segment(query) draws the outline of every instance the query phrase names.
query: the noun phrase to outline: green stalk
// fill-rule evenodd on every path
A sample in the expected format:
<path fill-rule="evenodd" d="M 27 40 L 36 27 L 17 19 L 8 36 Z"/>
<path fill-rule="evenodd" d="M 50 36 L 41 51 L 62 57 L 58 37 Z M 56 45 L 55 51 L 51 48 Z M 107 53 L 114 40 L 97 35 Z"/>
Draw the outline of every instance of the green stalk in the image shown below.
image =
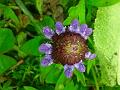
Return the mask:
<path fill-rule="evenodd" d="M 17 4 L 25 14 L 29 17 L 31 21 L 34 21 L 34 17 L 32 15 L 26 7 L 21 0 L 15 0 L 15 1 Z"/>
<path fill-rule="evenodd" d="M 99 90 L 99 83 L 98 85 L 96 74 L 94 68 L 92 68 L 92 72 L 93 76 L 96 86 L 96 90 Z"/>
<path fill-rule="evenodd" d="M 16 3 L 24 13 L 24 14 L 28 16 L 31 21 L 33 26 L 34 26 L 36 31 L 37 31 L 38 34 L 43 34 L 41 28 L 38 23 L 37 21 L 32 15 L 29 11 L 21 0 L 15 0 Z"/>

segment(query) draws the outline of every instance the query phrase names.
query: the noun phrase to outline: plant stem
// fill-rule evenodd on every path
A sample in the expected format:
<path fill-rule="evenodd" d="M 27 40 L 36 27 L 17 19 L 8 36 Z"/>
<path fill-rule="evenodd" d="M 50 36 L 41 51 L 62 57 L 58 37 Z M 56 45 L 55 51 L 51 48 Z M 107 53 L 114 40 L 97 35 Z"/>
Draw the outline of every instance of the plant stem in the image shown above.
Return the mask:
<path fill-rule="evenodd" d="M 96 86 L 96 90 L 99 90 L 99 83 L 98 85 L 96 74 L 94 68 L 92 68 L 92 72 L 93 76 Z"/>

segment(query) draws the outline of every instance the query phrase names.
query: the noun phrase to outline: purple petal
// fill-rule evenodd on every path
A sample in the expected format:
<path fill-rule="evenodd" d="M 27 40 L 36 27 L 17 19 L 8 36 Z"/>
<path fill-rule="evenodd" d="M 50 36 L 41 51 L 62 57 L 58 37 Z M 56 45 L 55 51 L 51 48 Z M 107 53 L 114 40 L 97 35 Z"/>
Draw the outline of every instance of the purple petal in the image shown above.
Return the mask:
<path fill-rule="evenodd" d="M 85 67 L 83 63 L 82 64 L 82 60 L 78 63 L 74 64 L 75 67 L 81 72 L 85 72 Z"/>
<path fill-rule="evenodd" d="M 56 33 L 59 35 L 64 32 L 65 32 L 65 28 L 63 26 L 61 22 L 56 22 L 55 27 L 56 25 Z"/>
<path fill-rule="evenodd" d="M 88 28 L 85 33 L 86 36 L 90 36 L 92 33 L 92 28 Z"/>
<path fill-rule="evenodd" d="M 87 52 L 86 54 L 85 52 L 85 57 L 86 59 L 90 59 L 90 60 L 95 58 L 96 56 L 96 54 L 92 54 L 91 52 Z"/>
<path fill-rule="evenodd" d="M 92 53 L 90 52 L 86 52 L 85 54 L 85 58 L 89 58 Z"/>
<path fill-rule="evenodd" d="M 41 65 L 44 66 L 48 66 L 52 64 L 53 62 L 52 57 L 51 59 L 51 55 L 46 55 L 44 59 L 41 61 Z"/>
<path fill-rule="evenodd" d="M 82 24 L 80 27 L 80 33 L 84 35 L 85 35 L 85 33 L 88 27 L 87 24 Z"/>
<path fill-rule="evenodd" d="M 56 29 L 61 30 L 63 29 L 63 26 L 61 22 L 56 22 L 55 27 L 56 25 Z"/>
<path fill-rule="evenodd" d="M 44 35 L 49 39 L 52 39 L 50 38 L 54 35 L 54 31 L 53 31 L 48 27 L 44 27 L 43 30 Z"/>
<path fill-rule="evenodd" d="M 92 28 L 88 28 L 87 25 L 88 24 L 82 24 L 80 27 L 80 33 L 83 38 L 86 39 L 92 34 Z"/>
<path fill-rule="evenodd" d="M 40 53 L 41 52 L 44 52 L 46 54 L 51 54 L 52 50 L 52 45 L 47 43 L 45 44 L 41 44 L 39 48 Z"/>
<path fill-rule="evenodd" d="M 73 20 L 70 26 L 71 26 L 75 29 L 77 29 L 78 25 L 79 27 L 79 22 L 76 18 L 75 20 Z"/>
<path fill-rule="evenodd" d="M 90 60 L 95 58 L 96 56 L 96 54 L 92 54 L 92 56 L 91 54 L 89 58 Z"/>
<path fill-rule="evenodd" d="M 80 32 L 80 30 L 79 21 L 75 19 L 75 21 L 74 19 L 69 27 L 69 31 L 74 32 L 79 34 Z"/>
<path fill-rule="evenodd" d="M 71 77 L 73 73 L 74 67 L 73 65 L 66 65 L 68 64 L 64 65 L 64 72 L 66 76 L 66 77 L 70 78 Z"/>

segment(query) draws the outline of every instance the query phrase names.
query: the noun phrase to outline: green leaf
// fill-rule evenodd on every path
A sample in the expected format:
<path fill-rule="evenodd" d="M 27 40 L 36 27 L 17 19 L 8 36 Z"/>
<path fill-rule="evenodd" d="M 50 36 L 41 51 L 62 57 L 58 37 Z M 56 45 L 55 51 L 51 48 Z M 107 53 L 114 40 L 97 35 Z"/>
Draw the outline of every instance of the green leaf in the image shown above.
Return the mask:
<path fill-rule="evenodd" d="M 36 0 L 36 7 L 40 15 L 41 13 L 42 15 L 42 12 L 43 0 Z"/>
<path fill-rule="evenodd" d="M 85 78 L 84 74 L 79 71 L 76 69 L 75 68 L 74 72 L 77 77 L 77 81 L 82 83 L 83 86 L 86 86 L 85 79 Z"/>
<path fill-rule="evenodd" d="M 4 72 L 17 63 L 16 60 L 11 57 L 3 55 L 0 55 L 0 74 L 4 73 Z"/>
<path fill-rule="evenodd" d="M 37 36 L 36 38 L 35 36 L 35 38 L 28 41 L 24 44 L 21 46 L 21 50 L 25 53 L 29 55 L 33 55 L 38 56 L 40 55 L 40 53 L 38 49 L 41 43 L 45 41 L 45 38 Z"/>
<path fill-rule="evenodd" d="M 77 90 L 75 87 L 75 86 L 72 80 L 68 82 L 63 90 Z"/>
<path fill-rule="evenodd" d="M 50 28 L 54 28 L 54 20 L 49 16 L 44 16 L 42 23 L 44 26 L 49 26 Z"/>
<path fill-rule="evenodd" d="M 88 4 L 99 7 L 103 6 L 107 6 L 115 4 L 119 2 L 120 2 L 120 0 L 88 0 Z"/>
<path fill-rule="evenodd" d="M 15 40 L 14 36 L 11 30 L 6 28 L 0 28 L 0 53 L 3 53 L 9 50 L 14 46 Z"/>
<path fill-rule="evenodd" d="M 12 81 L 8 81 L 6 82 L 1 86 L 0 84 L 0 90 L 13 90 L 12 86 L 10 86 L 11 82 Z"/>
<path fill-rule="evenodd" d="M 93 36 L 94 34 L 95 47 L 96 47 L 95 49 L 97 56 L 99 60 L 101 71 L 101 82 L 106 85 L 109 86 L 113 86 L 117 84 L 117 82 L 120 86 L 120 3 L 110 6 L 106 7 L 102 7 L 98 8 L 97 15 L 97 17 L 95 21 L 95 28 L 94 32 Z"/>
<path fill-rule="evenodd" d="M 11 8 L 5 7 L 4 10 L 4 14 L 5 18 L 9 18 L 14 22 L 15 22 L 16 25 L 20 24 L 19 23 L 18 17 L 16 16 L 14 12 Z M 9 14 L 8 15 L 8 13 L 9 13 Z"/>
<path fill-rule="evenodd" d="M 88 60 L 87 65 L 87 73 L 88 75 L 93 65 L 95 65 L 95 60 Z"/>
<path fill-rule="evenodd" d="M 41 82 L 44 82 L 49 72 L 53 70 L 54 69 L 54 65 L 49 65 L 51 66 L 45 67 L 41 66 L 40 68 L 41 76 Z"/>
<path fill-rule="evenodd" d="M 55 66 L 54 66 L 53 70 L 52 70 L 48 73 L 45 81 L 47 82 L 45 83 L 52 83 L 50 84 L 55 83 L 56 83 L 60 75 L 61 71 L 60 69 L 59 71 L 59 68 Z"/>
<path fill-rule="evenodd" d="M 67 78 L 64 73 L 64 70 L 57 81 L 55 88 L 55 90 L 63 90 L 64 86 L 64 82 L 68 79 Z"/>
<path fill-rule="evenodd" d="M 74 19 L 79 19 L 80 23 L 85 23 L 86 22 L 85 19 L 85 0 L 80 0 L 77 6 L 73 7 L 70 8 L 68 12 L 69 14 L 68 18 L 64 21 L 64 25 L 68 25 L 72 22 L 70 21 Z"/>
<path fill-rule="evenodd" d="M 64 7 L 66 8 L 66 6 L 69 0 L 60 0 L 60 4 Z"/>
<path fill-rule="evenodd" d="M 20 32 L 17 36 L 17 40 L 19 48 L 22 44 L 24 43 L 22 42 L 25 42 L 27 34 L 23 32 Z"/>
<path fill-rule="evenodd" d="M 6 6 L 2 4 L 0 4 L 0 7 L 3 12 L 4 17 L 8 19 L 11 19 L 17 26 L 19 23 L 19 19 L 18 18 L 12 9 L 7 6 Z"/>
<path fill-rule="evenodd" d="M 33 87 L 29 86 L 24 86 L 24 89 L 27 90 L 38 90 Z"/>
<path fill-rule="evenodd" d="M 1 19 L 0 23 L 0 27 L 3 27 L 5 25 L 5 21 L 2 21 Z"/>

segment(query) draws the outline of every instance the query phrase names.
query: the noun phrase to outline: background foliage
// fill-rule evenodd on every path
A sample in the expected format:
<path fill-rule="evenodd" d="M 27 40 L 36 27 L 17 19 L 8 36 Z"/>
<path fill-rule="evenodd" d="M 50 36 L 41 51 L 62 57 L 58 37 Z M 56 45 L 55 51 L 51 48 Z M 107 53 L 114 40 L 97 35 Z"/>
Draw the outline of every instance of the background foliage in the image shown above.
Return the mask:
<path fill-rule="evenodd" d="M 120 16 L 119 17 L 120 9 L 120 0 L 62 0 L 0 0 L 0 90 L 58 90 L 114 90 L 119 90 L 120 78 L 120 69 L 119 71 L 120 65 L 120 48 L 119 44 L 120 40 L 120 32 L 119 34 L 120 26 L 120 20 L 119 22 Z M 58 64 L 54 64 L 50 66 L 45 68 L 40 66 L 40 62 L 44 55 L 38 51 L 39 45 L 44 42 L 50 42 L 43 36 L 42 30 L 44 26 L 48 26 L 54 29 L 54 25 L 56 21 L 61 21 L 65 25 L 69 25 L 71 21 L 76 18 L 77 18 L 81 24 L 87 23 L 90 27 L 94 29 L 94 32 L 88 40 L 87 42 L 92 52 L 96 52 L 97 56 L 96 60 L 89 61 L 85 61 L 85 64 L 88 70 L 84 73 L 81 73 L 75 69 L 73 77 L 69 79 L 65 77 L 62 66 Z"/>

